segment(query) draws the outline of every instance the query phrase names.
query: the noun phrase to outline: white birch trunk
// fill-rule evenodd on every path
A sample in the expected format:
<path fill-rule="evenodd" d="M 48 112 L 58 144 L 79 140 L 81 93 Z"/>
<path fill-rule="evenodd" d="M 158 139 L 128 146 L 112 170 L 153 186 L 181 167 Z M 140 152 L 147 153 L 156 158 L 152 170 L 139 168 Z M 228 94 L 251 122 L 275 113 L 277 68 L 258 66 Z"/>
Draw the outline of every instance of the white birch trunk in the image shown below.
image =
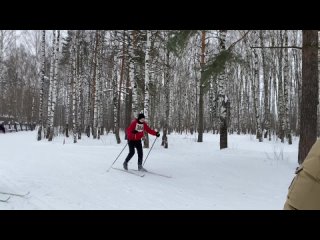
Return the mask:
<path fill-rule="evenodd" d="M 77 90 L 79 94 L 78 97 L 78 116 L 77 123 L 78 135 L 78 139 L 81 139 L 81 135 L 83 127 L 82 123 L 83 113 L 83 53 L 82 48 L 83 40 L 83 36 L 82 34 L 80 39 L 80 31 L 78 31 L 77 51 L 78 60 L 77 63 L 77 76 L 78 90 Z M 83 30 L 82 33 L 83 35 Z"/>
<path fill-rule="evenodd" d="M 206 45 L 205 41 L 206 37 L 206 31 L 201 31 L 201 49 L 200 62 L 200 66 L 201 72 L 200 70 L 201 76 L 200 75 L 199 94 L 199 114 L 198 121 L 199 119 L 198 126 L 198 142 L 203 142 L 203 138 L 204 122 L 204 88 L 203 77 L 202 75 L 204 70 L 205 64 L 205 57 Z"/>
<path fill-rule="evenodd" d="M 99 53 L 100 58 L 98 59 L 100 59 L 98 67 L 98 74 L 99 92 L 99 98 L 98 115 L 98 139 L 100 139 L 100 136 L 104 134 L 103 123 L 103 96 L 102 71 L 102 64 L 103 48 L 103 44 L 104 34 L 103 32 L 101 36 L 100 49 L 100 55 Z"/>
<path fill-rule="evenodd" d="M 164 80 L 165 98 L 165 125 L 163 130 L 162 145 L 164 148 L 168 148 L 168 134 L 169 126 L 170 108 L 170 71 L 169 73 L 170 65 L 170 53 L 168 49 L 166 49 L 166 61 L 164 77 L 165 78 Z"/>
<path fill-rule="evenodd" d="M 288 52 L 288 48 L 284 49 L 285 53 L 284 54 L 284 108 L 285 112 L 284 114 L 286 128 L 286 136 L 290 145 L 292 144 L 291 130 L 289 120 L 289 98 L 288 94 L 289 86 L 289 67 Z M 288 47 L 288 33 L 286 29 L 284 34 L 285 34 L 284 38 L 285 42 L 285 46 Z"/>
<path fill-rule="evenodd" d="M 226 81 L 225 66 L 221 74 L 219 75 L 218 80 L 218 97 L 219 109 L 220 129 L 220 149 L 223 149 L 228 147 L 228 135 L 227 128 L 228 130 L 227 121 L 227 113 L 229 106 L 229 101 L 227 96 L 226 95 Z M 225 30 L 220 30 L 220 51 L 224 51 L 226 48 L 225 44 L 227 31 Z"/>
<path fill-rule="evenodd" d="M 263 139 L 262 136 L 262 132 L 260 120 L 259 107 L 259 93 L 258 95 L 259 89 L 259 72 L 258 59 L 258 55 L 256 49 L 253 49 L 254 59 L 254 76 L 252 82 L 252 88 L 254 105 L 255 117 L 257 130 L 257 134 L 256 136 L 260 143 Z M 257 44 L 257 37 L 255 33 L 255 44 Z"/>
<path fill-rule="evenodd" d="M 266 131 L 264 138 L 267 138 L 269 134 L 269 141 L 271 140 L 270 129 L 270 110 L 269 103 L 270 89 L 268 84 L 269 82 L 267 71 L 266 56 L 264 46 L 264 35 L 265 31 L 261 30 L 260 31 L 260 42 L 262 49 L 261 48 L 262 62 L 263 77 L 264 89 L 264 128 Z"/>
<path fill-rule="evenodd" d="M 144 114 L 147 121 L 149 118 L 149 105 L 150 101 L 149 90 L 149 67 L 150 49 L 151 45 L 150 36 L 151 34 L 149 30 L 147 30 L 147 40 L 146 44 L 145 61 L 145 82 L 144 107 Z M 144 146 L 144 148 L 149 148 L 149 140 L 147 132 L 145 135 Z"/>
<path fill-rule="evenodd" d="M 283 69 L 282 65 L 283 57 L 283 49 L 280 49 L 280 52 L 278 57 L 279 61 L 279 72 L 278 77 L 279 75 L 278 90 L 278 96 L 279 116 L 279 125 L 280 131 L 279 135 L 280 135 L 281 142 L 284 142 L 285 134 L 285 111 L 284 96 L 283 77 Z M 283 45 L 283 39 L 282 30 L 280 30 L 280 45 Z"/>
<path fill-rule="evenodd" d="M 76 101 L 77 97 L 76 95 L 77 85 L 76 66 L 76 39 L 73 39 L 72 46 L 72 51 L 71 55 L 72 57 L 71 61 L 72 65 L 72 128 L 74 143 L 77 143 L 77 129 L 76 122 L 77 117 L 76 112 Z"/>
<path fill-rule="evenodd" d="M 118 118 L 117 120 L 118 114 L 118 107 L 117 109 L 118 103 L 118 99 L 119 95 L 118 88 L 118 61 L 116 53 L 114 56 L 114 61 L 113 78 L 113 112 L 114 120 L 113 118 L 114 126 L 114 131 L 116 138 L 117 142 L 119 142 L 120 141 L 119 137 L 117 133 L 118 125 Z"/>
<path fill-rule="evenodd" d="M 98 123 L 99 115 L 100 97 L 99 99 L 100 79 L 100 71 L 99 67 L 100 63 L 99 55 L 99 47 L 98 45 L 96 61 L 95 63 L 96 73 L 95 87 L 94 92 L 95 90 L 94 107 L 94 137 L 95 139 L 98 135 L 99 127 Z M 98 138 L 99 140 L 99 137 Z"/>
<path fill-rule="evenodd" d="M 70 58 L 68 65 L 67 85 L 66 92 L 66 105 L 65 110 L 66 108 L 65 115 L 65 123 L 66 127 L 65 131 L 66 137 L 69 137 L 69 125 L 70 107 L 70 92 L 72 95 L 72 61 Z M 71 52 L 70 50 L 71 54 L 72 54 L 72 49 Z"/>
<path fill-rule="evenodd" d="M 92 126 L 92 130 L 93 138 L 96 139 L 97 137 L 97 126 L 98 114 L 97 110 L 98 96 L 97 77 L 97 61 L 99 49 L 99 37 L 100 35 L 99 30 L 96 30 L 96 35 L 95 33 L 96 38 L 95 51 L 93 61 L 93 83 L 92 92 L 93 96 L 92 100 L 93 104 L 93 113 Z"/>
<path fill-rule="evenodd" d="M 55 55 L 55 48 L 56 32 L 57 31 L 53 30 L 53 38 L 51 56 L 50 74 L 49 91 L 48 96 L 47 117 L 47 127 L 46 138 L 49 138 L 51 127 L 51 115 L 52 95 L 53 85 L 54 77 L 54 73 Z"/>
<path fill-rule="evenodd" d="M 151 43 L 150 38 L 150 32 L 151 31 L 147 30 L 147 40 L 146 44 L 145 61 L 145 89 L 144 106 L 144 114 L 146 119 L 148 119 L 149 111 L 149 74 L 149 55 Z"/>
<path fill-rule="evenodd" d="M 41 84 L 40 93 L 39 114 L 39 122 L 38 135 L 37 139 L 39 142 L 42 138 L 43 122 L 43 101 L 44 85 L 45 67 L 45 36 L 46 32 L 44 29 L 42 32 L 41 51 L 41 69 L 40 80 Z"/>
<path fill-rule="evenodd" d="M 53 70 L 53 78 L 52 95 L 52 99 L 50 112 L 49 125 L 50 128 L 49 141 L 52 141 L 54 132 L 54 127 L 53 123 L 54 123 L 55 110 L 57 98 L 57 77 L 58 69 L 57 69 L 59 53 L 59 44 L 60 34 L 60 30 L 58 30 L 57 33 L 57 38 L 55 44 L 55 52 L 54 57 L 55 55 Z"/>
<path fill-rule="evenodd" d="M 132 96 L 132 111 L 133 115 L 131 118 L 135 117 L 138 115 L 138 111 L 137 90 L 137 84 L 135 75 L 136 67 L 137 63 L 136 62 L 135 50 L 136 46 L 136 35 L 135 31 L 132 31 L 132 35 L 131 33 L 132 38 L 129 45 L 129 53 L 130 57 L 129 68 L 129 75 L 131 84 Z"/>

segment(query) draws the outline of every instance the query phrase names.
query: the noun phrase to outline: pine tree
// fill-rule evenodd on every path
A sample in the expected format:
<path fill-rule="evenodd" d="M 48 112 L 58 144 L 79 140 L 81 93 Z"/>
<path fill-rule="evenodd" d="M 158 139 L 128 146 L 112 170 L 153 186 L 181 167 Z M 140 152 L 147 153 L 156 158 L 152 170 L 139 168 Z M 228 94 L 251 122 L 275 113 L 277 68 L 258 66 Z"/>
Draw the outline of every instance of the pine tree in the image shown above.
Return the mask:
<path fill-rule="evenodd" d="M 317 138 L 316 130 L 317 128 L 317 115 L 318 93 L 319 86 L 318 85 L 318 31 L 314 30 L 302 30 L 302 37 L 303 41 L 302 46 L 302 97 L 301 101 L 300 126 L 300 137 L 299 144 L 298 163 L 302 164 L 304 160 L 312 146 L 315 142 Z"/>

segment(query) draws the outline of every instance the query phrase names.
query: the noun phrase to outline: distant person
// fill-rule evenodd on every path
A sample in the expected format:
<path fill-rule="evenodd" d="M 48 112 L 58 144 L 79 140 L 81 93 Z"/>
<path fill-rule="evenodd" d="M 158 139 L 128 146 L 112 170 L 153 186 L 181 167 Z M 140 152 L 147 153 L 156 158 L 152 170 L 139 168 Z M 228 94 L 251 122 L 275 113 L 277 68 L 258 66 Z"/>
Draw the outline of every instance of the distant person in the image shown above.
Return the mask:
<path fill-rule="evenodd" d="M 141 139 L 142 139 L 144 135 L 144 130 L 148 133 L 157 137 L 159 137 L 160 133 L 150 128 L 149 127 L 145 121 L 145 115 L 141 113 L 140 112 L 137 119 L 134 119 L 130 125 L 127 129 L 127 136 L 129 148 L 129 153 L 125 160 L 123 164 L 124 169 L 128 171 L 128 163 L 133 156 L 135 152 L 134 148 L 136 148 L 138 153 L 138 170 L 141 171 L 145 171 L 147 170 L 142 167 L 143 156 L 143 152 Z"/>
<path fill-rule="evenodd" d="M 4 133 L 5 133 L 5 128 L 3 124 L 0 124 L 0 131 Z"/>
<path fill-rule="evenodd" d="M 287 195 L 287 199 L 284 206 L 284 210 L 320 210 L 320 140 L 317 140 L 310 150 L 307 156 L 302 164 L 295 171 L 296 175 L 293 179 L 289 187 L 289 190 Z"/>

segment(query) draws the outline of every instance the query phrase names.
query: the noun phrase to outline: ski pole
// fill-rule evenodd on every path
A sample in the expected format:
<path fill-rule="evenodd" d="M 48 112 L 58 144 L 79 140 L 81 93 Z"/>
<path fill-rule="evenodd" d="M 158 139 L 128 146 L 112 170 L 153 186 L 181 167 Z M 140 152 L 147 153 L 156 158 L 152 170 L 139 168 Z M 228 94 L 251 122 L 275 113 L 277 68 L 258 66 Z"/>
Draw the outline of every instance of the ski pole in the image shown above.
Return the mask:
<path fill-rule="evenodd" d="M 114 164 L 120 156 L 128 144 L 128 141 L 120 153 L 117 157 L 112 164 L 108 169 L 107 172 L 109 172 L 109 171 Z"/>
<path fill-rule="evenodd" d="M 142 166 L 144 166 L 145 163 L 154 145 L 158 137 L 156 137 L 149 151 L 145 160 L 144 161 Z"/>

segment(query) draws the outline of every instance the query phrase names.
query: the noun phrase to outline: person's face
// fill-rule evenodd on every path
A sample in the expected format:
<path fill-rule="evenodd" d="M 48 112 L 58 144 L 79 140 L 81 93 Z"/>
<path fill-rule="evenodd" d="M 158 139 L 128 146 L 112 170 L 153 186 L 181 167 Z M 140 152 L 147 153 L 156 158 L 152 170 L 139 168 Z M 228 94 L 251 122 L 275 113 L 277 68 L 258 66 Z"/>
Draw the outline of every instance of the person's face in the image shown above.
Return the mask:
<path fill-rule="evenodd" d="M 143 122 L 145 121 L 145 118 L 142 118 L 138 121 Z"/>

